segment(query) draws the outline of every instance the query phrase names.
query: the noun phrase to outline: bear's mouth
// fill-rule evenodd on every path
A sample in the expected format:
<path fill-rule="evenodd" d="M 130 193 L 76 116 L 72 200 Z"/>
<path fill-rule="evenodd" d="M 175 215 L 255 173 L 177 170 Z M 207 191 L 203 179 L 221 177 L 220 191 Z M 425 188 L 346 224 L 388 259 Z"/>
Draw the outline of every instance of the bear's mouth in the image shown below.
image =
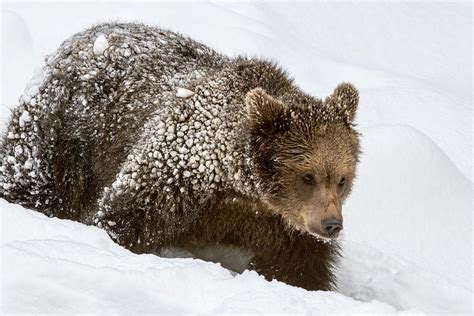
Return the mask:
<path fill-rule="evenodd" d="M 341 234 L 341 230 L 330 232 L 328 232 L 324 233 L 321 228 L 316 225 L 309 225 L 308 222 L 304 221 L 304 222 L 301 226 L 297 228 L 300 231 L 308 234 L 320 241 L 326 243 L 334 241 L 336 241 L 340 238 Z"/>
<path fill-rule="evenodd" d="M 308 234 L 320 241 L 324 243 L 336 242 L 340 238 L 341 234 L 339 233 L 336 235 L 332 237 L 324 236 L 318 233 L 309 230 L 305 225 L 301 225 L 295 222 L 292 223 L 291 221 L 287 219 L 289 225 L 298 231 L 304 234 Z"/>
<path fill-rule="evenodd" d="M 308 228 L 307 224 L 305 222 L 304 218 L 297 218 L 289 216 L 285 213 L 281 215 L 286 222 L 289 229 L 298 231 L 303 234 L 308 234 L 310 235 L 319 241 L 326 243 L 335 242 L 340 239 L 341 234 L 342 233 L 338 232 L 332 236 L 325 236 L 321 234 L 319 229 L 315 229 L 317 232 Z"/>
<path fill-rule="evenodd" d="M 324 243 L 328 243 L 337 241 L 339 239 L 339 235 L 334 237 L 326 237 L 316 233 L 312 232 L 308 232 L 310 235 L 314 237 L 318 240 L 323 242 Z"/>

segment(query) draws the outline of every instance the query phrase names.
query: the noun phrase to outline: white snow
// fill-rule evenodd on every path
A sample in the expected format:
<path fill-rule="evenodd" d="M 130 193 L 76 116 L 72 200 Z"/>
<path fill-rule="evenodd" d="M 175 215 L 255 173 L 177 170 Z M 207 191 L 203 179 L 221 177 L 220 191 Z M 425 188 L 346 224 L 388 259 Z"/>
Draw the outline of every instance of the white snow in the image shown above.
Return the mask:
<path fill-rule="evenodd" d="M 295 2 L 241 3 L 182 3 L 178 2 L 136 3 L 40 3 L 4 2 L 2 12 L 2 48 L 2 82 L 0 96 L 0 115 L 2 128 L 22 92 L 26 101 L 37 91 L 43 75 L 39 72 L 27 87 L 28 77 L 42 64 L 44 55 L 52 53 L 66 37 L 99 21 L 139 21 L 177 30 L 230 55 L 243 54 L 274 58 L 295 77 L 296 83 L 310 93 L 325 98 L 339 82 L 348 81 L 359 87 L 361 98 L 357 122 L 362 135 L 363 152 L 354 191 L 344 207 L 343 256 L 339 272 L 339 292 L 310 292 L 277 282 L 267 282 L 252 271 L 235 276 L 217 265 L 193 259 L 167 259 L 152 255 L 135 255 L 118 246 L 100 229 L 68 221 L 48 218 L 38 213 L 0 201 L 2 274 L 2 313 L 214 313 L 368 313 L 376 314 L 402 311 L 432 313 L 472 313 L 472 196 L 472 90 L 471 3 L 426 2 L 308 3 Z M 98 36 L 93 45 L 105 49 L 104 41 Z M 183 88 L 175 96 L 186 97 L 191 91 Z"/>
<path fill-rule="evenodd" d="M 31 117 L 28 111 L 24 111 L 20 117 L 19 118 L 19 123 L 20 127 L 24 127 L 25 125 L 25 123 L 27 123 L 31 121 Z"/>
<path fill-rule="evenodd" d="M 182 98 L 186 98 L 190 97 L 195 94 L 194 92 L 188 89 L 182 88 L 178 88 L 176 94 L 177 97 Z"/>
<path fill-rule="evenodd" d="M 32 168 L 34 162 L 33 159 L 29 158 L 26 162 L 25 160 L 24 166 L 25 170 L 26 168 L 27 170 Z"/>
<path fill-rule="evenodd" d="M 95 55 L 102 55 L 104 52 L 109 46 L 107 39 L 104 34 L 100 34 L 96 39 L 93 46 L 93 51 Z"/>
<path fill-rule="evenodd" d="M 8 159 L 7 157 L 8 162 L 13 164 L 17 161 L 16 160 L 14 156 L 8 156 Z"/>
<path fill-rule="evenodd" d="M 277 282 L 269 283 L 255 273 L 246 271 L 241 275 L 234 276 L 228 271 L 214 264 L 192 259 L 166 259 L 151 255 L 135 255 L 113 243 L 103 230 L 93 227 L 89 227 L 70 221 L 53 219 L 2 201 L 0 205 L 3 216 L 3 233 L 2 248 L 3 270 L 9 272 L 2 275 L 3 296 L 2 311 L 6 313 L 113 313 L 137 314 L 146 313 L 165 313 L 274 312 L 343 312 L 349 310 L 356 312 L 394 312 L 395 308 L 379 302 L 363 303 L 337 293 L 310 292 Z M 5 223 L 21 223 L 23 229 L 19 230 Z"/>
<path fill-rule="evenodd" d="M 23 153 L 23 149 L 21 145 L 19 145 L 15 147 L 15 154 L 17 155 L 21 155 Z"/>

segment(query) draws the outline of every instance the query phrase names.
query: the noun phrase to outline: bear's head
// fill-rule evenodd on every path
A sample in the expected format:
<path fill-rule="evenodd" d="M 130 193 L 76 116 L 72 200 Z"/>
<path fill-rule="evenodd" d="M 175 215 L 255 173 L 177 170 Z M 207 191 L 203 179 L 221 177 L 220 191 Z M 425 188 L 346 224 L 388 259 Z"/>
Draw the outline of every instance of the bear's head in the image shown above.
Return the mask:
<path fill-rule="evenodd" d="M 290 228 L 302 231 L 324 239 L 335 239 L 342 228 L 342 203 L 350 193 L 355 176 L 355 171 L 359 153 L 359 135 L 354 128 L 354 119 L 358 104 L 358 92 L 350 83 L 342 83 L 335 90 L 332 95 L 323 100 L 316 99 L 299 93 L 291 93 L 280 99 L 275 98 L 260 88 L 251 90 L 247 95 L 245 100 L 248 118 L 250 138 L 249 152 L 252 162 L 254 176 L 263 195 L 263 199 L 271 211 L 281 215 L 287 222 Z"/>

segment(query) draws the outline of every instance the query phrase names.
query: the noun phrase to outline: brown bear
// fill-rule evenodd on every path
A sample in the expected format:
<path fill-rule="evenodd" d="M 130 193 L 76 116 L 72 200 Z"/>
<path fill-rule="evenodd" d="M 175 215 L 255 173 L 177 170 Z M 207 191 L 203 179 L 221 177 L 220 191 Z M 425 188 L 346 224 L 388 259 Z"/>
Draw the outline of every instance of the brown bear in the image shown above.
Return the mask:
<path fill-rule="evenodd" d="M 21 98 L 19 106 L 14 110 L 0 149 L 0 196 L 8 201 L 18 203 L 50 215 L 96 225 L 106 230 L 116 242 L 137 253 L 160 253 L 165 247 L 176 247 L 197 253 L 207 247 L 231 247 L 248 253 L 248 267 L 270 279 L 275 279 L 311 290 L 331 290 L 335 285 L 334 269 L 340 248 L 335 240 L 342 228 L 342 203 L 351 191 L 359 152 L 359 136 L 353 125 L 358 102 L 358 91 L 349 83 L 340 84 L 330 96 L 323 100 L 310 96 L 298 88 L 283 70 L 271 62 L 253 58 L 224 56 L 201 44 L 174 32 L 138 24 L 109 23 L 96 26 L 75 35 L 64 42 L 56 53 L 48 58 L 40 82 Z"/>

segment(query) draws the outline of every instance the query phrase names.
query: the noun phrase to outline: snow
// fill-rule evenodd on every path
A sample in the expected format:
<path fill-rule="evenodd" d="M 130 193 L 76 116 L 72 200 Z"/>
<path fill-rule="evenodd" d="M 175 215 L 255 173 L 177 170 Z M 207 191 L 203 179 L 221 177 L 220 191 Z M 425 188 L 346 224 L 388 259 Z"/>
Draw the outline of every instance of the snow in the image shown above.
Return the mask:
<path fill-rule="evenodd" d="M 389 126 L 366 127 L 363 139 L 364 153 L 359 171 L 360 176 L 350 199 L 346 205 L 345 221 L 346 237 L 363 242 L 367 242 L 384 252 L 407 259 L 429 271 L 442 275 L 455 284 L 459 284 L 468 289 L 472 289 L 470 282 L 466 282 L 466 276 L 470 275 L 472 267 L 472 258 L 467 254 L 471 254 L 472 244 L 471 236 L 472 230 L 472 184 L 453 164 L 446 155 L 430 138 L 413 127 L 404 125 Z M 370 231 L 365 223 L 361 222 L 362 217 L 370 220 Z M 390 183 L 382 180 L 390 178 Z M 390 166 L 386 165 L 389 160 Z"/>
<path fill-rule="evenodd" d="M 25 123 L 27 123 L 31 121 L 31 117 L 28 111 L 24 111 L 20 117 L 19 119 L 19 123 L 20 127 L 24 127 L 25 125 Z"/>
<path fill-rule="evenodd" d="M 306 92 L 323 97 L 329 94 L 339 82 L 349 81 L 359 88 L 361 98 L 357 121 L 362 137 L 363 152 L 354 191 L 344 207 L 343 256 L 338 274 L 339 292 L 310 292 L 277 282 L 267 282 L 252 271 L 235 276 L 218 265 L 192 259 L 169 259 L 151 255 L 135 255 L 113 243 L 103 230 L 73 222 L 56 219 L 1 201 L 2 313 L 218 313 L 382 313 L 472 313 L 472 118 L 471 3 L 403 3 L 399 2 L 367 3 L 194 3 L 96 3 L 38 3 L 4 2 L 2 12 L 2 56 L 2 82 L 0 96 L 0 127 L 4 128 L 11 108 L 15 106 L 20 95 L 28 102 L 37 91 L 44 74 L 37 70 L 31 83 L 28 78 L 43 64 L 44 56 L 53 52 L 65 38 L 99 21 L 139 21 L 177 30 L 230 55 L 244 54 L 276 59 Z M 104 35 L 90 42 L 95 54 L 102 54 L 109 45 Z M 190 93 L 177 89 L 176 97 Z"/>
<path fill-rule="evenodd" d="M 106 35 L 100 34 L 96 39 L 93 46 L 93 51 L 95 55 L 102 55 L 104 52 L 109 46 L 109 44 L 105 36 Z"/>
<path fill-rule="evenodd" d="M 194 92 L 190 90 L 183 88 L 178 88 L 176 94 L 177 97 L 182 98 L 187 98 L 195 94 L 194 93 Z"/>
<path fill-rule="evenodd" d="M 175 312 L 184 313 L 253 312 L 278 313 L 366 313 L 393 313 L 399 310 L 414 312 L 467 312 L 466 306 L 471 296 L 470 292 L 450 284 L 440 277 L 415 268 L 402 261 L 390 257 L 364 244 L 353 242 L 346 243 L 344 260 L 340 272 L 341 278 L 340 293 L 326 292 L 310 292 L 275 281 L 268 282 L 254 272 L 246 271 L 240 275 L 234 275 L 218 265 L 194 259 L 168 259 L 149 254 L 136 255 L 113 243 L 106 233 L 100 229 L 71 221 L 48 218 L 42 214 L 0 200 L 0 210 L 2 214 L 2 235 L 1 246 L 3 265 L 2 284 L 3 288 L 2 311 L 6 313 L 165 313 Z M 21 230 L 9 223 L 21 223 Z"/>
<path fill-rule="evenodd" d="M 214 264 L 192 259 L 166 259 L 151 255 L 135 255 L 113 243 L 104 232 L 97 228 L 85 226 L 71 221 L 53 219 L 2 201 L 0 205 L 3 215 L 3 224 L 15 222 L 28 229 L 17 230 L 10 225 L 3 225 L 2 256 L 4 269 L 10 272 L 2 275 L 3 295 L 2 310 L 6 313 L 138 313 L 162 313 L 277 312 L 342 312 L 349 309 L 355 312 L 395 312 L 394 307 L 378 302 L 362 303 L 340 294 L 310 292 L 277 282 L 269 283 L 255 273 L 247 271 L 240 275 L 234 276 L 228 271 Z"/>

